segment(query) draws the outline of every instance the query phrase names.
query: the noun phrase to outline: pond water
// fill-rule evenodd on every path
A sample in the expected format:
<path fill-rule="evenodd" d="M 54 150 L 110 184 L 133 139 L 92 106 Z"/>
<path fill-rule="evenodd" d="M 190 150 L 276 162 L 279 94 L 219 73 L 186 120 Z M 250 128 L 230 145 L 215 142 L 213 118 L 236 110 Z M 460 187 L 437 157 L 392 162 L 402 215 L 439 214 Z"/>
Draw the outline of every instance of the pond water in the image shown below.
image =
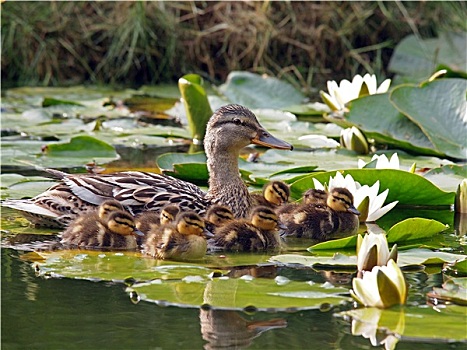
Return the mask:
<path fill-rule="evenodd" d="M 371 347 L 370 340 L 352 333 L 351 320 L 335 315 L 340 311 L 351 309 L 352 303 L 344 302 L 331 307 L 325 304 L 314 310 L 289 310 L 285 312 L 270 311 L 266 312 L 253 311 L 249 312 L 165 306 L 145 301 L 133 302 L 125 290 L 125 284 L 117 282 L 63 278 L 49 278 L 37 275 L 33 263 L 25 259 L 25 251 L 3 247 L 1 251 L 2 325 L 2 349 L 9 349 L 131 349 L 306 349 L 367 349 Z M 312 281 L 318 284 L 329 281 L 336 285 L 350 287 L 350 274 L 318 271 L 310 268 L 290 268 L 282 266 L 262 274 L 268 278 L 282 276 L 294 281 Z M 443 284 L 441 269 L 435 268 L 428 271 L 417 271 L 405 273 L 410 286 L 409 304 L 426 305 L 426 292 Z M 465 343 L 448 343 L 444 340 L 403 337 L 397 344 L 397 349 L 465 349 Z M 380 331 L 377 339 L 384 339 L 384 332 Z"/>
<path fill-rule="evenodd" d="M 97 282 L 67 279 L 47 279 L 36 277 L 31 264 L 20 259 L 20 252 L 10 249 L 2 249 L 2 349 L 100 349 L 104 348 L 121 349 L 213 349 L 239 344 L 237 348 L 264 349 L 353 349 L 369 349 L 369 340 L 351 334 L 350 323 L 332 315 L 337 309 L 288 312 L 258 312 L 250 314 L 234 311 L 207 311 L 191 308 L 163 307 L 147 302 L 132 303 L 122 284 L 110 282 Z M 246 330 L 246 322 L 270 320 L 281 319 L 277 328 L 267 330 L 260 335 Z M 441 345 L 402 339 L 398 344 L 398 349 L 439 349 Z M 417 283 L 420 290 L 429 289 L 440 282 L 436 276 L 429 277 L 412 273 L 411 280 Z M 220 334 L 212 334 L 200 326 L 200 314 L 213 312 L 212 320 Z M 443 348 L 465 349 L 465 344 L 443 344 Z M 301 278 L 310 278 L 308 270 Z M 241 317 L 245 322 L 237 322 Z"/>

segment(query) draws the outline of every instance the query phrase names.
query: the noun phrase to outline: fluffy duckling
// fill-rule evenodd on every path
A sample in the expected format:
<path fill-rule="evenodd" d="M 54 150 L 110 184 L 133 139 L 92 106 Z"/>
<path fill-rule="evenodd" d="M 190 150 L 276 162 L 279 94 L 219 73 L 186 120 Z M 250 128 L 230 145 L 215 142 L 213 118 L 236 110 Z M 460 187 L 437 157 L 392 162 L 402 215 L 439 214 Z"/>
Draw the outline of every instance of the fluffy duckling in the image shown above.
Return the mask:
<path fill-rule="evenodd" d="M 180 212 L 180 207 L 175 204 L 170 204 L 163 207 L 160 213 L 153 211 L 146 211 L 141 213 L 137 216 L 135 220 L 137 228 L 141 231 L 146 234 L 162 225 L 166 225 L 174 222 L 177 216 Z"/>
<path fill-rule="evenodd" d="M 83 215 L 74 220 L 62 234 L 61 239 L 61 244 L 86 248 L 97 249 L 135 249 L 137 246 L 135 235 L 143 234 L 135 227 L 134 218 L 127 212 L 119 209 L 122 205 L 117 205 L 115 201 L 106 201 L 99 206 L 98 210 Z"/>
<path fill-rule="evenodd" d="M 357 232 L 359 225 L 358 215 L 360 214 L 353 204 L 353 196 L 346 188 L 335 188 L 327 195 L 326 206 L 320 202 L 314 203 L 303 204 L 297 207 L 293 212 L 281 215 L 281 221 L 286 228 L 284 231 L 287 236 L 310 238 L 315 240 L 322 241 L 328 240 L 331 236 L 342 235 L 352 235 Z"/>
<path fill-rule="evenodd" d="M 220 228 L 216 233 L 214 237 L 210 242 L 214 249 L 219 249 L 233 251 L 263 251 L 269 249 L 281 248 L 281 239 L 278 230 L 278 218 L 275 212 L 270 208 L 263 206 L 258 206 L 251 211 L 250 220 L 240 219 L 233 221 Z"/>
<path fill-rule="evenodd" d="M 221 227 L 231 221 L 235 219 L 233 212 L 227 207 L 222 205 L 212 205 L 208 210 L 204 218 L 207 231 L 214 233 Z"/>
<path fill-rule="evenodd" d="M 152 233 L 144 245 L 144 252 L 149 255 L 156 258 L 161 259 L 190 260 L 203 258 L 207 250 L 207 242 L 204 236 L 205 228 L 205 221 L 197 214 L 191 211 L 180 214 L 177 219 L 176 224 L 170 224 L 161 227 L 161 236 L 157 233 Z"/>
<path fill-rule="evenodd" d="M 315 204 L 317 205 L 326 206 L 328 194 L 325 190 L 315 189 L 311 188 L 313 189 L 309 189 L 303 194 L 302 203 L 291 203 L 284 205 L 277 209 L 277 213 L 281 219 L 282 215 L 291 213 L 298 209 L 301 205 L 306 204 Z"/>
<path fill-rule="evenodd" d="M 285 183 L 281 181 L 272 181 L 267 183 L 263 188 L 262 194 L 256 193 L 251 194 L 253 200 L 256 205 L 269 207 L 274 209 L 283 205 L 287 203 L 289 199 L 290 195 L 290 191 L 289 186 Z"/>

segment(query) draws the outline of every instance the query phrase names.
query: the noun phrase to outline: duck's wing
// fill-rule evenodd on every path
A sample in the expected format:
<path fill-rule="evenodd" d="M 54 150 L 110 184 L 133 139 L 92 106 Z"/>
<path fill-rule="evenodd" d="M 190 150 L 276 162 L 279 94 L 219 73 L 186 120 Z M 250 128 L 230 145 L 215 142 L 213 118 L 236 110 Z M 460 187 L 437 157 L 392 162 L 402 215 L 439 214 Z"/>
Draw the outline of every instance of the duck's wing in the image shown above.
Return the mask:
<path fill-rule="evenodd" d="M 66 227 L 71 220 L 109 199 L 115 199 L 125 206 L 133 215 L 145 210 L 158 210 L 170 203 L 178 204 L 182 210 L 194 210 L 202 215 L 210 203 L 206 198 L 206 194 L 194 184 L 168 176 L 144 172 L 122 172 L 111 174 L 67 174 L 62 172 L 54 171 L 50 173 L 62 181 L 32 199 L 24 200 L 7 200 L 2 202 L 2 206 L 9 207 L 20 211 L 32 222 L 37 225 L 53 227 Z"/>

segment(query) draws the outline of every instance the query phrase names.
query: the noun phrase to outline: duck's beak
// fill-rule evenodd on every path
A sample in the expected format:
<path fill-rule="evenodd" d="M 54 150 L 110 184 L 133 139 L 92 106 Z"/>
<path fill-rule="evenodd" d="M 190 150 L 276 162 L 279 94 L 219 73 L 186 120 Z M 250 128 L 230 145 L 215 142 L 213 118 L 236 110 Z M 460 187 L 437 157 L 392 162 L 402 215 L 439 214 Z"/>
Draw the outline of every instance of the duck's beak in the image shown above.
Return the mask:
<path fill-rule="evenodd" d="M 213 233 L 209 230 L 208 229 L 204 229 L 203 232 L 203 234 L 207 239 L 210 238 L 214 237 L 214 233 Z"/>
<path fill-rule="evenodd" d="M 255 144 L 271 148 L 287 150 L 292 150 L 293 146 L 290 144 L 286 142 L 275 137 L 268 132 L 264 129 L 261 128 L 257 133 L 257 135 L 250 141 L 254 144 Z"/>
<path fill-rule="evenodd" d="M 144 236 L 144 233 L 138 229 L 136 227 L 135 230 L 133 232 L 134 235 L 137 236 Z"/>
<path fill-rule="evenodd" d="M 360 213 L 353 205 L 351 206 L 347 209 L 347 211 L 356 215 L 360 215 Z"/>

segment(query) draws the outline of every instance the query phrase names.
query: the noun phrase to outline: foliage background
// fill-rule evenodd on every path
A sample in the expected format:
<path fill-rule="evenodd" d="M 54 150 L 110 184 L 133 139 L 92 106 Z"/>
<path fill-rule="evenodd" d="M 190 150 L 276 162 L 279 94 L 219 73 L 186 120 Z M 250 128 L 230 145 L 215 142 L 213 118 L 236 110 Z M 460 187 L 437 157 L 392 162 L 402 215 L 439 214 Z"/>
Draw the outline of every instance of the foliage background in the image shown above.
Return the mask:
<path fill-rule="evenodd" d="M 466 30 L 467 3 L 461 1 L 445 2 L 345 2 L 259 1 L 255 2 L 237 1 L 79 2 L 18 2 L 6 1 L 1 5 L 2 53 L 2 85 L 7 87 L 25 85 L 69 85 L 81 83 L 99 83 L 130 86 L 175 81 L 184 74 L 195 72 L 216 83 L 223 81 L 231 70 L 244 70 L 273 75 L 287 80 L 309 94 L 317 93 L 313 86 L 322 88 L 327 80 L 348 78 L 357 73 L 371 72 L 381 77 L 390 75 L 386 70 L 394 47 L 405 35 L 412 34 L 425 38 L 437 36 L 440 32 Z"/>

